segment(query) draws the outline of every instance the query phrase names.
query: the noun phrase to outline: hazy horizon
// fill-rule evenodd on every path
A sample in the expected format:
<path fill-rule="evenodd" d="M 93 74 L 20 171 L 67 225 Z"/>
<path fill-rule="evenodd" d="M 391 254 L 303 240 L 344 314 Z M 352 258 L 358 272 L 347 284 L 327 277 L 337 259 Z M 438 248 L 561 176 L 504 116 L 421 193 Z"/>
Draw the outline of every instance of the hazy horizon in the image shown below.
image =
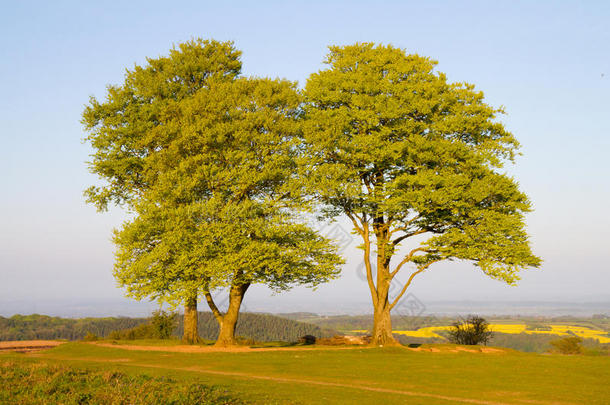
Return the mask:
<path fill-rule="evenodd" d="M 0 131 L 3 145 L 0 156 L 0 314 L 43 312 L 45 307 L 110 315 L 157 308 L 125 298 L 112 278 L 113 252 L 110 234 L 126 217 L 118 207 L 101 214 L 83 201 L 82 190 L 98 181 L 86 168 L 90 148 L 82 142 L 81 112 L 90 95 L 103 96 L 106 84 L 121 83 L 125 69 L 145 62 L 145 58 L 167 54 L 172 45 L 197 37 L 232 40 L 243 53 L 243 74 L 287 78 L 303 85 L 308 75 L 320 69 L 328 45 L 368 41 L 386 43 L 438 60 L 437 71 L 445 72 L 451 81 L 468 81 L 484 92 L 490 105 L 504 106 L 508 114 L 500 119 L 521 143 L 523 156 L 506 168 L 533 202 L 534 212 L 526 216 L 534 253 L 545 260 L 540 269 L 523 271 L 517 288 L 488 278 L 470 264 L 457 262 L 440 263 L 416 278 L 409 291 L 432 312 L 435 302 L 549 302 L 582 305 L 596 302 L 610 314 L 610 267 L 608 243 L 610 236 L 610 160 L 607 156 L 610 146 L 610 54 L 607 50 L 610 37 L 610 2 L 538 2 L 438 2 L 410 4 L 401 2 L 333 2 L 313 2 L 305 3 L 262 2 L 153 4 L 142 2 L 103 5 L 75 2 L 5 4 L 0 30 L 1 78 L 5 96 L 0 103 Z M 344 219 L 335 224 L 319 225 L 325 233 L 339 236 L 347 262 L 342 277 L 313 291 L 299 287 L 276 297 L 259 285 L 247 292 L 244 309 L 277 308 L 279 312 L 296 312 L 289 308 L 312 308 L 305 311 L 362 311 L 370 301 L 369 290 L 357 271 L 361 255 Z"/>

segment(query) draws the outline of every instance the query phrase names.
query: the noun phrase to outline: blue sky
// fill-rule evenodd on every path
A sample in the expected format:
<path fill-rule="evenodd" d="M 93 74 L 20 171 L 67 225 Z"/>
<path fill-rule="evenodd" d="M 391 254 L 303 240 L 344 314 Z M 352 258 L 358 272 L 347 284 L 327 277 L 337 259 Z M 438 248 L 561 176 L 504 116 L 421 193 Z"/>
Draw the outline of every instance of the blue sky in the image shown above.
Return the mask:
<path fill-rule="evenodd" d="M 463 263 L 440 264 L 418 278 L 412 290 L 423 302 L 438 300 L 506 300 L 609 301 L 610 178 L 610 2 L 519 2 L 458 2 L 358 1 L 256 2 L 32 2 L 6 2 L 0 17 L 0 80 L 3 96 L 0 100 L 0 312 L 44 310 L 47 303 L 102 302 L 118 311 L 141 307 L 122 297 L 111 276 L 113 248 L 109 240 L 112 227 L 119 226 L 124 217 L 118 208 L 101 215 L 83 201 L 82 190 L 97 180 L 87 172 L 88 145 L 83 144 L 80 114 L 90 95 L 103 96 L 106 84 L 121 82 L 125 68 L 166 53 L 172 45 L 195 37 L 233 40 L 243 52 L 244 74 L 287 78 L 303 84 L 308 74 L 321 69 L 327 45 L 366 41 L 388 43 L 439 60 L 438 68 L 453 81 L 468 81 L 484 91 L 489 104 L 505 106 L 508 115 L 501 119 L 523 144 L 523 155 L 510 170 L 534 202 L 535 212 L 527 216 L 534 249 L 545 261 L 542 269 L 524 272 L 520 287 L 507 287 Z M 345 250 L 348 261 L 341 279 L 314 292 L 299 289 L 273 298 L 262 288 L 250 289 L 246 302 L 251 309 L 310 309 L 366 307 L 370 299 L 365 285 L 354 273 L 360 256 L 354 243 Z"/>

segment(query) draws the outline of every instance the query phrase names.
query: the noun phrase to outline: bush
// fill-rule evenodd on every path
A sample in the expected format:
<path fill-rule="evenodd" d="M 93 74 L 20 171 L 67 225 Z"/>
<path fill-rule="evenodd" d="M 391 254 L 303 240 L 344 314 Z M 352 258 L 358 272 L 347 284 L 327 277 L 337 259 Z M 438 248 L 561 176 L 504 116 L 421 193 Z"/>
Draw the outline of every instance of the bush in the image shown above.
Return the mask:
<path fill-rule="evenodd" d="M 486 345 L 492 336 L 492 333 L 489 329 L 489 324 L 484 318 L 470 314 L 466 319 L 461 319 L 453 323 L 452 327 L 448 332 L 448 337 L 449 341 L 456 344 L 471 345 L 485 344 Z"/>
<path fill-rule="evenodd" d="M 551 346 L 553 347 L 552 351 L 562 354 L 583 354 L 583 348 L 581 344 L 583 339 L 573 336 L 560 339 L 550 342 Z"/>
<path fill-rule="evenodd" d="M 150 323 L 152 327 L 153 333 L 157 339 L 170 339 L 177 325 L 177 314 L 173 312 L 166 312 L 162 310 L 154 311 Z"/>
<path fill-rule="evenodd" d="M 99 339 L 97 335 L 91 332 L 88 332 L 83 339 L 85 341 L 96 341 Z"/>
<path fill-rule="evenodd" d="M 310 345 L 315 344 L 316 342 L 316 337 L 312 335 L 305 335 L 301 337 L 300 337 L 298 341 L 299 344 Z"/>
<path fill-rule="evenodd" d="M 177 314 L 160 310 L 154 312 L 148 323 L 142 324 L 130 329 L 118 331 L 113 331 L 108 335 L 108 339 L 117 340 L 154 339 L 170 339 L 177 325 Z"/>

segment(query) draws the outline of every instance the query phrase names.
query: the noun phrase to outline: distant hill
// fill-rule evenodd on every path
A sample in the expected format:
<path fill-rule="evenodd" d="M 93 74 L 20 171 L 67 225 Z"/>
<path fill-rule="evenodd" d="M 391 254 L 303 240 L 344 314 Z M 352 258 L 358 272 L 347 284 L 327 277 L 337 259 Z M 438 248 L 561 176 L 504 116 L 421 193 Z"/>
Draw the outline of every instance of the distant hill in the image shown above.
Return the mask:
<path fill-rule="evenodd" d="M 81 339 L 89 332 L 101 337 L 107 337 L 112 331 L 130 329 L 148 321 L 148 318 L 129 318 L 125 317 L 103 318 L 82 318 L 78 319 L 54 317 L 44 315 L 35 314 L 31 315 L 15 315 L 9 318 L 0 317 L 0 341 L 15 340 L 50 339 L 61 339 L 76 340 Z M 248 313 L 242 313 L 239 318 L 236 334 L 240 336 L 258 341 L 297 341 L 299 337 L 309 334 L 318 337 L 328 337 L 334 335 L 336 331 L 315 325 L 266 314 Z M 211 312 L 199 312 L 199 333 L 202 338 L 212 340 L 218 336 L 218 325 Z M 179 322 L 174 334 L 180 337 L 183 330 L 182 317 L 179 317 Z"/>
<path fill-rule="evenodd" d="M 30 315 L 15 315 L 9 318 L 0 317 L 0 341 L 17 340 L 48 339 L 60 339 L 77 340 L 82 338 L 89 332 L 93 333 L 99 336 L 106 336 L 114 330 L 119 330 L 130 329 L 143 323 L 147 322 L 147 318 L 128 318 L 124 317 L 104 318 L 81 318 L 77 319 L 54 317 L 36 314 Z"/>

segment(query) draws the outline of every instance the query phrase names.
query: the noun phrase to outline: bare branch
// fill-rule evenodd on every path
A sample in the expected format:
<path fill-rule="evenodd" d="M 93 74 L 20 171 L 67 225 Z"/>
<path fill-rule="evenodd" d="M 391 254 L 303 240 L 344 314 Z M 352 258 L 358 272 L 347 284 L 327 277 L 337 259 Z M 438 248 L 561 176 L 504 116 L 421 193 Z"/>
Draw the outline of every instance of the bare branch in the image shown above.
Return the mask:
<path fill-rule="evenodd" d="M 428 263 L 425 265 L 419 268 L 418 270 L 411 274 L 409 278 L 398 295 L 392 302 L 392 303 L 389 308 L 390 312 L 392 310 L 402 297 L 411 283 L 414 277 L 425 270 L 432 264 L 436 262 L 440 261 L 440 259 Z"/>
<path fill-rule="evenodd" d="M 390 273 L 390 274 L 392 278 L 399 272 L 403 265 L 410 261 L 413 257 L 415 253 L 422 251 L 422 252 L 427 250 L 423 247 L 419 247 L 412 250 L 403 259 L 397 266 L 394 271 Z"/>

